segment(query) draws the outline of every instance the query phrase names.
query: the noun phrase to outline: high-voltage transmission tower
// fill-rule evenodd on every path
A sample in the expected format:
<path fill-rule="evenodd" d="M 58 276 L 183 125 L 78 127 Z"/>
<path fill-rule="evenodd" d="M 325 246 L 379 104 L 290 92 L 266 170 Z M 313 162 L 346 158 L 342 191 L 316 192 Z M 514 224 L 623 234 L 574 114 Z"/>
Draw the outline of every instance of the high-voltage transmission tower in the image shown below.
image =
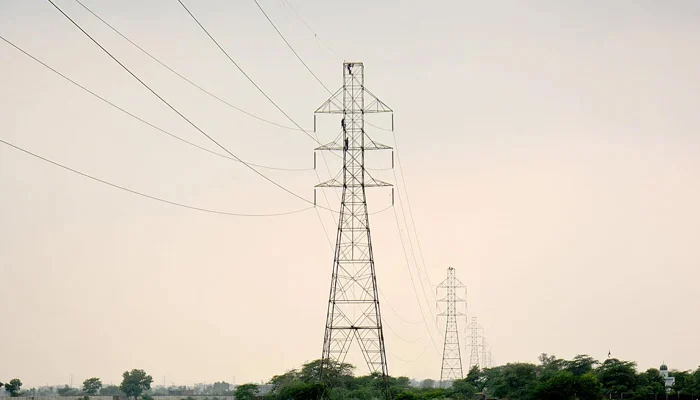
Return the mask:
<path fill-rule="evenodd" d="M 492 368 L 493 366 L 493 360 L 491 352 L 491 347 L 486 341 L 485 337 L 482 337 L 482 342 L 481 347 L 482 351 L 481 362 L 481 367 L 484 368 Z"/>
<path fill-rule="evenodd" d="M 468 332 L 469 330 L 470 352 L 470 358 L 469 367 L 470 369 L 475 366 L 479 367 L 483 366 L 480 359 L 481 348 L 483 344 L 480 340 L 482 337 L 483 329 L 478 323 L 476 317 L 472 317 L 471 322 L 467 327 Z"/>
<path fill-rule="evenodd" d="M 440 317 L 445 317 L 446 321 L 444 345 L 440 380 L 442 386 L 457 379 L 463 379 L 463 372 L 458 330 L 458 317 L 466 315 L 459 311 L 457 307 L 458 303 L 465 303 L 464 299 L 458 297 L 457 293 L 457 289 L 466 289 L 466 286 L 459 281 L 455 276 L 455 270 L 451 266 L 448 270 L 447 278 L 437 286 L 437 290 L 443 289 L 446 291 L 445 296 L 437 301 L 447 304 L 445 310 L 437 316 Z"/>
<path fill-rule="evenodd" d="M 329 367 L 331 362 L 343 362 L 352 343 L 356 340 L 371 373 L 381 373 L 386 382 L 388 375 L 386 355 L 367 206 L 366 188 L 392 186 L 373 178 L 365 168 L 365 151 L 392 149 L 372 141 L 365 131 L 364 120 L 365 114 L 393 112 L 389 107 L 369 92 L 364 85 L 364 65 L 360 62 L 344 62 L 343 67 L 343 86 L 316 110 L 316 114 L 326 113 L 343 115 L 340 122 L 341 132 L 335 141 L 316 149 L 342 152 L 343 168 L 335 177 L 316 186 L 320 188 L 335 187 L 342 188 L 342 193 L 324 338 L 320 376 L 324 377 L 324 369 Z"/>

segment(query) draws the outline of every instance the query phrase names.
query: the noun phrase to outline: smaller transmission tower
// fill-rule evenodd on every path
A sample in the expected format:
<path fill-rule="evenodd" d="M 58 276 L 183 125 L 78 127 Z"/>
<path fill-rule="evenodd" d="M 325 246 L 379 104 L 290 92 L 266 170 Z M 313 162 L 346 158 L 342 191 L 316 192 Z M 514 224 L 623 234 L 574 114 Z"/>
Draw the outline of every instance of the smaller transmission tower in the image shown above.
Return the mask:
<path fill-rule="evenodd" d="M 476 366 L 480 368 L 483 366 L 480 362 L 480 352 L 482 345 L 479 341 L 482 337 L 483 328 L 478 324 L 476 317 L 472 317 L 471 322 L 467 327 L 468 332 L 469 330 L 470 348 L 470 357 L 469 368 Z"/>
<path fill-rule="evenodd" d="M 485 337 L 482 337 L 482 342 L 481 347 L 482 351 L 481 362 L 481 367 L 484 368 L 492 368 L 493 366 L 493 362 L 491 352 L 491 348 L 490 344 L 486 341 Z"/>
<path fill-rule="evenodd" d="M 446 321 L 444 346 L 440 382 L 443 386 L 452 381 L 463 378 L 463 371 L 457 323 L 458 317 L 466 315 L 458 310 L 457 304 L 466 302 L 457 296 L 457 289 L 466 289 L 466 286 L 459 281 L 455 276 L 455 270 L 451 266 L 448 270 L 447 277 L 442 283 L 438 285 L 437 290 L 442 289 L 446 291 L 446 295 L 437 302 L 447 304 L 446 309 L 437 317 L 445 317 Z"/>

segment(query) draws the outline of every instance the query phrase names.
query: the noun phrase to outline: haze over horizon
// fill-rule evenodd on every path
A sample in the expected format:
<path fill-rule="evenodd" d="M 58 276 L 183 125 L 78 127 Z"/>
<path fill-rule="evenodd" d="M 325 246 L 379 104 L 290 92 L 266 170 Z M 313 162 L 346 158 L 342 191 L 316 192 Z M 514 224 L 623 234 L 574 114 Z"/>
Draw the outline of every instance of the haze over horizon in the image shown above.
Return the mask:
<path fill-rule="evenodd" d="M 320 38 L 315 37 L 284 1 L 258 1 L 314 72 L 332 91 L 341 86 L 343 60 L 364 61 L 367 87 L 393 109 L 402 171 L 377 171 L 372 174 L 403 189 L 400 172 L 404 174 L 425 264 L 403 251 L 392 208 L 370 216 L 390 375 L 439 379 L 441 336 L 432 319 L 434 288 L 421 289 L 417 276 L 436 285 L 451 265 L 468 288 L 468 315 L 478 317 L 497 363 L 535 361 L 542 351 L 565 359 L 586 353 L 602 361 L 608 355 L 637 362 L 641 370 L 665 363 L 673 370 L 699 367 L 700 297 L 697 293 L 700 228 L 700 102 L 700 54 L 700 3 L 693 1 L 542 1 L 530 6 L 514 0 L 483 2 L 356 1 L 351 8 L 338 1 L 288 0 Z M 130 195 L 52 166 L 0 143 L 0 277 L 1 344 L 0 381 L 19 377 L 27 387 L 78 382 L 93 375 L 118 385 L 122 371 L 143 367 L 159 384 L 225 381 L 258 382 L 320 357 L 333 252 L 313 210 L 272 218 L 238 218 L 187 210 Z M 100 178 L 159 197 L 200 207 L 243 213 L 275 213 L 302 209 L 308 206 L 238 164 L 186 146 L 108 107 L 0 40 L 0 74 L 5 78 L 0 103 L 1 139 Z M 0 2 L 0 35 L 66 75 L 138 116 L 211 150 L 216 148 L 136 82 L 46 1 L 10 0 Z M 288 168 L 311 168 L 315 143 L 301 132 L 272 126 L 230 108 L 201 93 L 135 49 L 72 0 L 54 0 L 62 9 L 157 91 L 245 161 Z M 107 2 L 80 0 L 123 33 L 186 76 L 240 108 L 280 124 L 291 125 L 218 50 L 175 0 Z M 329 97 L 282 41 L 253 1 L 189 1 L 184 2 L 241 66 L 303 128 L 313 128 L 313 111 Z M 314 171 L 260 171 L 308 199 L 313 199 Z M 318 117 L 320 142 L 330 142 L 338 132 L 339 117 Z M 392 204 L 389 189 L 370 189 L 369 211 L 380 212 Z M 333 239 L 338 218 L 320 208 L 326 234 Z M 379 142 L 395 147 L 392 133 L 372 128 L 368 133 Z M 408 250 L 408 230 L 418 251 L 409 219 L 407 228 L 397 199 L 396 210 Z M 392 159 L 386 154 L 369 159 L 374 168 L 389 168 Z M 356 345 L 349 360 L 365 373 Z M 389 127 L 390 118 L 367 117 L 374 125 Z M 338 209 L 338 196 L 327 190 L 332 209 Z M 332 173 L 341 165 L 333 158 L 327 158 Z M 321 179 L 329 178 L 318 158 Z"/>

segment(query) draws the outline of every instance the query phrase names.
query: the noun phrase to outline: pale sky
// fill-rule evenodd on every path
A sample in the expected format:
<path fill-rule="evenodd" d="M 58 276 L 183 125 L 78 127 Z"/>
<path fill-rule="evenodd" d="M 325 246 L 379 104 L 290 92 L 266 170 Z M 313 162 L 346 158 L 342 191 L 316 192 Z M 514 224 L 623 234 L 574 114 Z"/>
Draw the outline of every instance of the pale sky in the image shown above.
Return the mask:
<path fill-rule="evenodd" d="M 666 362 L 670 368 L 689 369 L 700 365 L 700 297 L 697 292 L 700 231 L 700 111 L 700 55 L 700 4 L 696 1 L 370 1 L 289 1 L 315 31 L 342 59 L 312 35 L 283 0 L 259 1 L 312 70 L 333 90 L 341 85 L 343 59 L 365 62 L 366 86 L 395 110 L 396 137 L 426 267 L 417 253 L 425 288 L 420 315 L 392 210 L 370 217 L 391 375 L 439 379 L 440 365 L 441 332 L 434 324 L 433 285 L 443 280 L 450 265 L 468 288 L 468 315 L 478 317 L 497 363 L 535 360 L 541 351 L 567 358 L 581 353 L 635 360 L 643 370 Z M 259 381 L 320 357 L 333 255 L 314 211 L 267 219 L 212 215 L 158 203 L 96 183 L 0 145 L 0 306 L 1 378 L 21 377 L 26 386 L 79 382 L 92 375 L 117 384 L 124 369 L 143 368 L 161 382 Z M 187 146 L 120 113 L 68 83 L 1 41 L 0 138 L 82 171 L 135 190 L 192 205 L 240 213 L 274 213 L 306 208 L 305 204 L 239 165 Z M 0 34 L 79 83 L 153 123 L 208 148 L 216 148 L 151 95 L 44 0 L 3 0 L 0 4 Z M 56 0 L 62 8 L 156 90 L 237 155 L 251 162 L 290 168 L 311 168 L 315 143 L 301 132 L 277 128 L 222 105 L 168 72 L 112 32 L 72 0 Z M 290 124 L 215 47 L 175 0 L 125 1 L 84 0 L 85 4 L 167 64 L 240 108 L 279 123 Z M 314 110 L 329 96 L 296 59 L 251 0 L 185 2 L 242 67 L 296 121 L 311 129 Z M 312 172 L 261 171 L 290 189 L 312 200 L 316 175 Z M 374 188 L 369 199 L 371 212 L 390 206 L 390 191 Z M 333 140 L 339 121 L 327 116 L 319 124 L 321 141 Z M 392 134 L 370 129 L 373 139 L 394 146 Z M 337 218 L 323 211 L 325 228 L 333 239 Z M 374 167 L 390 166 L 390 154 L 371 159 Z M 391 171 L 379 171 L 378 179 L 395 182 Z M 376 117 L 375 125 L 390 126 L 388 117 Z M 337 195 L 327 192 L 333 208 L 338 209 Z M 417 280 L 412 254 L 409 267 Z M 360 356 L 356 345 L 349 360 Z"/>

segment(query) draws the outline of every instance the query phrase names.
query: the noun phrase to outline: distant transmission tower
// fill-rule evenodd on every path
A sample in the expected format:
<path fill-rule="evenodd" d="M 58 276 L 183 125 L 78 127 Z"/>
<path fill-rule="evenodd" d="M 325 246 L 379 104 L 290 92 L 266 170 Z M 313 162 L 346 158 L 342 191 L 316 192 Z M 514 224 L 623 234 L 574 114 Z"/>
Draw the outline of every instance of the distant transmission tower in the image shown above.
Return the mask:
<path fill-rule="evenodd" d="M 455 276 L 455 270 L 451 266 L 448 270 L 447 278 L 436 288 L 446 290 L 446 294 L 444 298 L 437 301 L 447 303 L 446 310 L 437 316 L 444 316 L 446 320 L 445 337 L 440 381 L 443 386 L 448 382 L 463 378 L 463 371 L 457 323 L 458 316 L 465 315 L 457 310 L 457 303 L 462 303 L 466 300 L 457 297 L 457 289 L 465 289 L 466 287 Z"/>
<path fill-rule="evenodd" d="M 359 62 L 344 62 L 343 67 L 343 86 L 314 113 L 342 114 L 341 133 L 334 142 L 316 149 L 342 152 L 343 168 L 335 178 L 315 186 L 320 188 L 333 187 L 342 187 L 342 194 L 324 339 L 321 368 L 321 377 L 331 361 L 343 362 L 355 338 L 371 373 L 381 373 L 386 382 L 388 371 L 368 215 L 366 193 L 366 187 L 392 186 L 371 177 L 365 168 L 365 151 L 392 149 L 372 141 L 365 132 L 364 115 L 371 113 L 393 112 L 389 107 L 369 92 L 364 85 L 364 65 Z"/>
<path fill-rule="evenodd" d="M 470 348 L 470 357 L 469 368 L 476 366 L 481 368 L 483 366 L 480 362 L 480 350 L 481 346 L 480 339 L 482 336 L 482 329 L 479 325 L 476 317 L 472 317 L 471 322 L 467 327 L 468 332 L 469 330 Z"/>
<path fill-rule="evenodd" d="M 485 337 L 482 337 L 481 346 L 482 353 L 481 360 L 481 367 L 484 368 L 492 368 L 493 366 L 493 362 L 491 352 L 491 346 L 486 342 Z"/>

